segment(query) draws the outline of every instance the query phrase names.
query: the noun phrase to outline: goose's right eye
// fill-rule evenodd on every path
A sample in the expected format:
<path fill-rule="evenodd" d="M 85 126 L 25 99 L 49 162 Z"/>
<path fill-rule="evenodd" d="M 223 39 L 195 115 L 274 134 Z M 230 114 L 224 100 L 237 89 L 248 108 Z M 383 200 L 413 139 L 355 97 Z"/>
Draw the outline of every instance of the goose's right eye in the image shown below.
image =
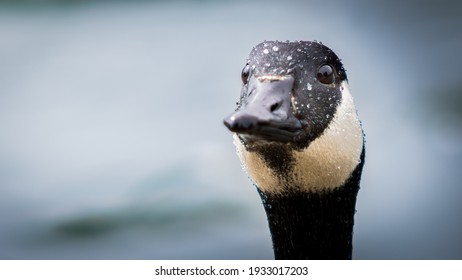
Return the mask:
<path fill-rule="evenodd" d="M 317 75 L 317 79 L 322 83 L 327 85 L 331 84 L 335 82 L 335 78 L 334 71 L 331 65 L 325 64 L 319 68 Z"/>
<path fill-rule="evenodd" d="M 241 76 L 241 78 L 244 84 L 247 84 L 250 73 L 250 68 L 249 64 L 246 64 L 242 71 Z"/>

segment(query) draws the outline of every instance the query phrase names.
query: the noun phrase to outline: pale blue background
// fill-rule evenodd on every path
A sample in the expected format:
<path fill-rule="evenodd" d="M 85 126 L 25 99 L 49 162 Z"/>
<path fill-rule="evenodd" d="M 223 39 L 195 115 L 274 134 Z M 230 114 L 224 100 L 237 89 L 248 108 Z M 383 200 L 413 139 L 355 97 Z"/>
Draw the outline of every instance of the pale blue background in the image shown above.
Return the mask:
<path fill-rule="evenodd" d="M 461 184 L 462 142 L 462 9 L 459 1 L 299 1 L 0 1 L 0 259 L 272 259 L 270 237 L 260 199 L 244 173 L 235 154 L 231 135 L 222 124 L 222 119 L 234 109 L 240 90 L 240 72 L 253 45 L 263 40 L 318 40 L 331 47 L 343 60 L 367 138 L 367 159 L 357 206 L 354 241 L 354 259 L 462 259 L 462 188 Z"/>

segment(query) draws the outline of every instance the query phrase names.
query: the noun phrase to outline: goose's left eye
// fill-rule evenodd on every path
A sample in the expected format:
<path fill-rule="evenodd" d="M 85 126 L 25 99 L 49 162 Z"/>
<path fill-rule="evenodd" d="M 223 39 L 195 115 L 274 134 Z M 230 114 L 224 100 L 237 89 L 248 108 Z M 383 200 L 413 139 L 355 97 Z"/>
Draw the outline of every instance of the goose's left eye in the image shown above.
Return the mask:
<path fill-rule="evenodd" d="M 249 64 L 246 64 L 242 71 L 241 76 L 241 78 L 244 84 L 247 84 L 250 73 L 250 68 Z"/>
<path fill-rule="evenodd" d="M 317 75 L 317 79 L 322 83 L 327 85 L 332 84 L 335 80 L 334 71 L 332 67 L 332 66 L 325 64 L 319 68 Z"/>

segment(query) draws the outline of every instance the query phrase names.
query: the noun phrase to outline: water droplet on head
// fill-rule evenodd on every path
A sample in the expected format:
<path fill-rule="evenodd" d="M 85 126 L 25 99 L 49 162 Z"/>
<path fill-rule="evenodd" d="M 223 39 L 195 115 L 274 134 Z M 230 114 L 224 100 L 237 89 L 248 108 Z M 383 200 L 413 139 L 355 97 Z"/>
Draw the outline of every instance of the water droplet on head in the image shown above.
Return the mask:
<path fill-rule="evenodd" d="M 289 55 L 287 58 L 287 60 L 290 60 L 288 61 L 292 60 L 292 56 Z"/>
<path fill-rule="evenodd" d="M 264 49 L 263 52 L 264 54 L 268 54 L 269 52 L 269 50 L 268 49 Z"/>
<path fill-rule="evenodd" d="M 307 88 L 310 92 L 312 89 L 312 85 L 309 83 L 307 83 Z"/>
<path fill-rule="evenodd" d="M 276 46 L 273 46 L 272 49 L 273 51 L 277 51 L 280 49 Z"/>

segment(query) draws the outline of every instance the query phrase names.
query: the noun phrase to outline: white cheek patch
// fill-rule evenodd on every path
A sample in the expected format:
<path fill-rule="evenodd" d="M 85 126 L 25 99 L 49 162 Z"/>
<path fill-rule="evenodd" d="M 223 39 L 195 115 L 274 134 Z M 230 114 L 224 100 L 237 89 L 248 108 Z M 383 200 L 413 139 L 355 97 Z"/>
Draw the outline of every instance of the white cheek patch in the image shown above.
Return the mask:
<path fill-rule="evenodd" d="M 307 191 L 319 191 L 333 189 L 342 186 L 352 173 L 358 164 L 362 153 L 364 137 L 360 122 L 358 118 L 352 96 L 349 90 L 347 82 L 341 83 L 342 93 L 342 99 L 331 122 L 326 130 L 304 150 L 299 152 L 294 152 L 295 162 L 292 176 L 295 185 L 300 187 Z"/>
<path fill-rule="evenodd" d="M 288 191 L 287 186 L 300 188 L 305 191 L 310 192 L 316 192 L 334 189 L 343 185 L 350 176 L 359 163 L 364 141 L 362 129 L 357 114 L 351 94 L 349 91 L 347 82 L 341 83 L 342 93 L 342 99 L 331 122 L 323 134 L 314 140 L 307 148 L 302 151 L 293 151 L 294 165 L 291 171 L 283 177 L 267 166 L 261 156 L 256 153 L 247 151 L 236 134 L 234 137 L 234 142 L 236 146 L 238 155 L 244 168 L 253 181 L 262 191 L 272 193 L 281 193 Z"/>
<path fill-rule="evenodd" d="M 235 144 L 238 156 L 241 162 L 242 167 L 250 177 L 255 184 L 263 191 L 270 189 L 275 189 L 281 186 L 281 181 L 272 169 L 265 163 L 263 159 L 258 153 L 252 152 L 248 152 L 239 138 L 237 134 L 234 134 L 234 144 Z"/>

